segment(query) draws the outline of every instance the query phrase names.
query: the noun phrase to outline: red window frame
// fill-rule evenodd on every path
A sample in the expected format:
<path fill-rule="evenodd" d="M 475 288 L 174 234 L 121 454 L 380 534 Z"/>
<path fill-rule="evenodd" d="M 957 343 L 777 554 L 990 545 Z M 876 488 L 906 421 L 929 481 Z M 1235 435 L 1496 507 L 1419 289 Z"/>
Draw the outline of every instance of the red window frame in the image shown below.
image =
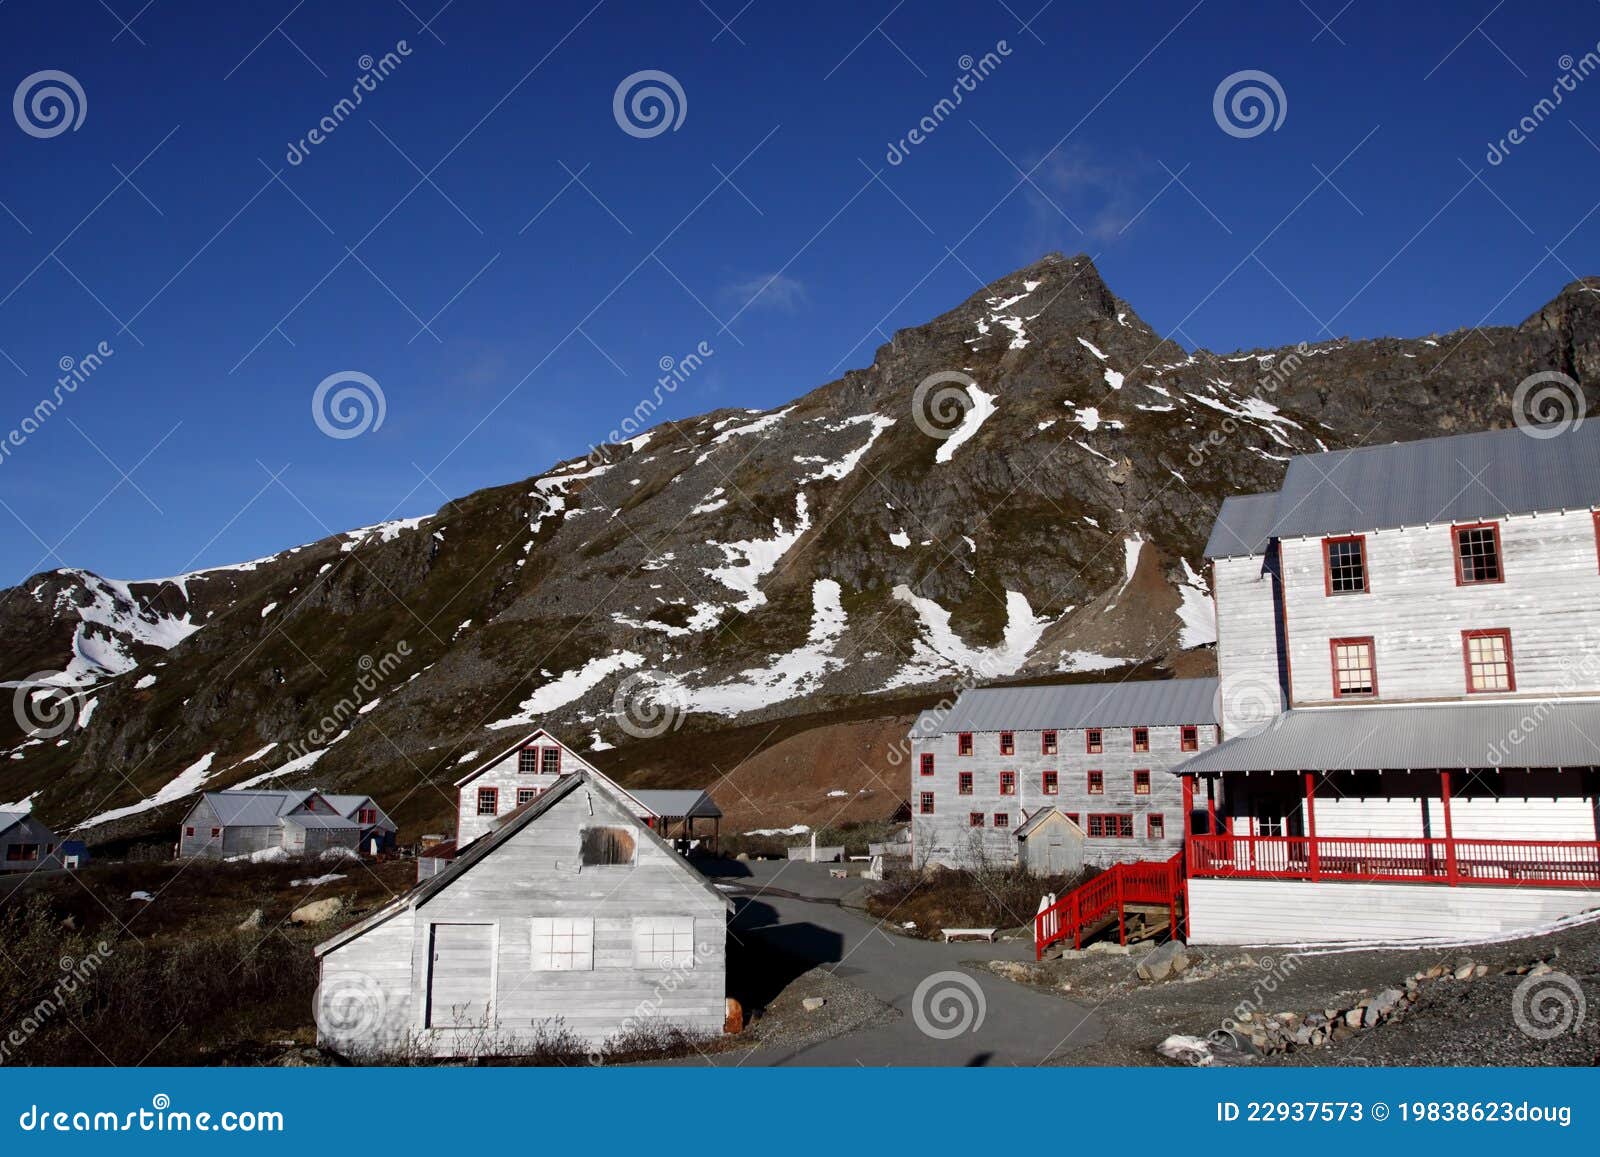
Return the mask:
<path fill-rule="evenodd" d="M 1041 755 L 1058 755 L 1058 732 L 1054 728 L 1041 731 Z"/>
<path fill-rule="evenodd" d="M 1006 812 L 995 812 L 993 818 L 993 827 L 998 828 L 1010 828 L 1010 814 Z"/>
<path fill-rule="evenodd" d="M 1149 795 L 1151 791 L 1151 773 L 1147 768 L 1133 771 L 1133 794 L 1138 795 Z"/>
<path fill-rule="evenodd" d="M 192 826 L 185 826 L 184 832 L 186 837 L 194 837 L 196 829 Z"/>
<path fill-rule="evenodd" d="M 477 790 L 476 805 L 476 816 L 498 815 L 498 787 L 481 787 Z M 488 811 L 484 810 L 486 801 L 488 805 Z"/>
<path fill-rule="evenodd" d="M 377 823 L 377 809 L 370 807 L 357 808 L 356 822 L 365 826 Z"/>
<path fill-rule="evenodd" d="M 970 771 L 958 772 L 958 795 L 973 795 L 973 787 L 974 773 Z"/>
<path fill-rule="evenodd" d="M 1011 756 L 1015 754 L 1015 737 L 1013 731 L 1001 731 L 999 734 L 999 751 L 1001 755 Z"/>
<path fill-rule="evenodd" d="M 981 828 L 985 826 L 985 813 L 979 811 L 969 812 L 969 827 L 974 828 Z"/>
<path fill-rule="evenodd" d="M 928 815 L 935 814 L 935 793 L 931 792 L 921 792 L 919 802 L 919 814 Z"/>
<path fill-rule="evenodd" d="M 533 801 L 540 793 L 538 788 L 526 787 L 518 787 L 516 795 L 516 801 L 518 808 Z"/>
<path fill-rule="evenodd" d="M 1327 536 L 1322 541 L 1322 552 L 1324 564 L 1325 596 L 1330 597 L 1361 593 L 1370 593 L 1370 575 L 1365 544 L 1365 535 Z M 1361 570 L 1362 587 L 1358 590 L 1334 591 L 1331 556 L 1331 546 L 1351 542 L 1358 544 Z"/>
<path fill-rule="evenodd" d="M 960 732 L 957 737 L 957 756 L 972 756 L 974 752 L 973 732 Z"/>
<path fill-rule="evenodd" d="M 1000 771 L 999 776 L 999 794 L 1004 796 L 1017 794 L 1017 773 L 1013 771 Z"/>
<path fill-rule="evenodd" d="M 1059 779 L 1058 772 L 1054 770 L 1044 770 L 1041 774 L 1041 792 L 1045 795 L 1059 795 Z"/>
<path fill-rule="evenodd" d="M 1480 522 L 1475 523 L 1453 525 L 1451 529 L 1452 551 L 1457 586 L 1474 585 L 1491 585 L 1505 582 L 1505 559 L 1501 541 L 1499 522 Z M 1460 547 L 1460 532 L 1485 529 L 1492 531 L 1497 576 L 1492 578 L 1471 579 L 1464 577 Z"/>
<path fill-rule="evenodd" d="M 1377 698 L 1379 692 L 1378 671 L 1374 638 L 1369 636 L 1330 638 L 1330 658 L 1333 694 L 1334 699 L 1350 698 L 1364 701 Z M 1370 665 L 1372 690 L 1368 692 L 1358 692 L 1342 691 L 1340 684 L 1338 649 L 1342 647 L 1367 646 Z"/>
<path fill-rule="evenodd" d="M 539 760 L 539 748 L 535 746 L 529 746 L 518 750 L 518 774 L 538 774 Z"/>
<path fill-rule="evenodd" d="M 1087 754 L 1099 754 L 1103 752 L 1103 732 L 1101 728 L 1086 728 L 1085 733 L 1085 749 Z"/>
<path fill-rule="evenodd" d="M 1092 795 L 1099 794 L 1104 795 L 1104 770 L 1088 770 L 1086 774 L 1086 794 Z"/>
<path fill-rule="evenodd" d="M 1079 824 L 1080 817 L 1080 813 L 1073 812 L 1071 813 L 1064 813 L 1069 820 L 1076 825 Z"/>
<path fill-rule="evenodd" d="M 222 827 L 212 827 L 210 830 L 210 839 L 217 839 L 221 837 L 222 833 Z"/>
<path fill-rule="evenodd" d="M 1504 694 L 1516 691 L 1516 683 L 1513 648 L 1510 629 L 1502 628 L 1462 630 L 1462 640 L 1466 690 L 1468 694 Z M 1475 638 L 1497 637 L 1503 640 L 1505 650 L 1507 687 L 1503 688 L 1474 688 L 1470 641 Z"/>
<path fill-rule="evenodd" d="M 1092 813 L 1087 816 L 1088 824 L 1086 833 L 1090 838 L 1105 839 L 1134 839 L 1133 815 L 1125 813 Z"/>
<path fill-rule="evenodd" d="M 1149 727 L 1133 727 L 1131 730 L 1132 750 L 1137 753 L 1145 753 L 1149 751 Z"/>
<path fill-rule="evenodd" d="M 1150 813 L 1147 817 L 1147 838 L 1154 839 L 1164 839 L 1164 815 L 1160 813 Z"/>
<path fill-rule="evenodd" d="M 539 775 L 561 775 L 562 750 L 559 746 L 540 747 Z M 549 756 L 554 756 L 554 764 L 553 769 L 547 770 L 545 765 L 550 762 Z"/>
<path fill-rule="evenodd" d="M 925 776 L 931 776 L 935 774 L 935 761 L 933 753 L 921 753 L 919 761 L 919 767 L 920 775 Z"/>
<path fill-rule="evenodd" d="M 1187 752 L 1193 752 L 1198 750 L 1198 725 L 1183 725 L 1180 731 L 1180 750 Z"/>

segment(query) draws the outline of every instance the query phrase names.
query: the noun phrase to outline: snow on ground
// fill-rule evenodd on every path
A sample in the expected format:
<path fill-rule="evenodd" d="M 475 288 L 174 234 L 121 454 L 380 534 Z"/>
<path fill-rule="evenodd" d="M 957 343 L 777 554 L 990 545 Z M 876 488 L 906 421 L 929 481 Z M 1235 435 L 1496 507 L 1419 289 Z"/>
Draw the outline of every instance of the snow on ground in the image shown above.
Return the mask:
<path fill-rule="evenodd" d="M 1108 367 L 1104 369 L 1104 379 L 1107 385 L 1113 390 L 1122 390 L 1125 380 L 1125 375 Z"/>
<path fill-rule="evenodd" d="M 158 680 L 154 674 L 146 674 L 138 679 L 134 685 L 134 690 L 144 690 L 155 685 Z"/>
<path fill-rule="evenodd" d="M 1180 559 L 1184 576 L 1178 587 L 1181 600 L 1177 613 L 1182 624 L 1179 643 L 1185 649 L 1217 642 L 1215 605 L 1205 579 L 1192 568 L 1187 559 Z"/>
<path fill-rule="evenodd" d="M 811 829 L 806 824 L 796 824 L 791 827 L 775 829 L 754 829 L 741 834 L 752 836 L 761 836 L 770 837 L 804 835 L 809 833 Z"/>
<path fill-rule="evenodd" d="M 966 387 L 973 404 L 964 414 L 961 424 L 939 445 L 935 457 L 936 463 L 946 463 L 951 460 L 957 449 L 972 437 L 988 418 L 996 412 L 995 400 L 997 395 L 988 393 L 974 384 Z"/>
<path fill-rule="evenodd" d="M 1303 429 L 1299 424 L 1281 413 L 1277 406 L 1257 396 L 1236 394 L 1231 388 L 1231 383 L 1212 378 L 1207 384 L 1211 387 L 1211 394 L 1187 391 L 1187 396 L 1199 403 L 1217 411 L 1260 426 L 1280 445 L 1293 449 L 1293 444 L 1281 431 L 1282 426 Z"/>
<path fill-rule="evenodd" d="M 1006 591 L 1007 621 L 1000 644 L 990 647 L 973 647 L 963 642 L 950 627 L 951 613 L 933 600 L 916 595 L 904 584 L 894 587 L 893 597 L 915 609 L 921 629 L 921 637 L 914 641 L 912 659 L 881 690 L 927 682 L 930 669 L 937 675 L 953 667 L 957 670 L 979 672 L 990 678 L 1014 674 L 1020 669 L 1050 623 L 1050 619 L 1034 615 L 1026 596 L 1016 591 Z"/>
<path fill-rule="evenodd" d="M 129 900 L 143 902 L 153 902 L 154 896 L 147 891 L 139 890 L 130 893 Z"/>
<path fill-rule="evenodd" d="M 710 492 L 700 504 L 691 509 L 690 514 L 703 514 L 710 513 L 725 507 L 729 504 L 729 499 L 723 497 L 725 491 L 723 487 L 717 487 Z"/>
<path fill-rule="evenodd" d="M 865 443 L 836 462 L 824 466 L 800 479 L 800 484 L 828 480 L 842 480 L 851 473 L 885 430 L 896 423 L 896 419 L 876 414 L 864 414 L 845 419 L 832 429 L 838 430 L 850 426 L 865 423 L 871 423 L 871 431 Z"/>
<path fill-rule="evenodd" d="M 683 710 L 707 712 L 731 716 L 808 694 L 820 686 L 825 676 L 845 665 L 845 657 L 835 655 L 836 646 L 845 632 L 846 620 L 840 584 L 834 579 L 818 579 L 812 584 L 813 612 L 806 642 L 799 648 L 775 657 L 766 667 L 747 669 L 728 682 L 692 688 L 675 679 L 663 680 L 664 697 Z"/>
<path fill-rule="evenodd" d="M 479 749 L 474 749 L 457 758 L 456 762 L 458 765 L 469 762 L 477 758 L 480 754 Z"/>
<path fill-rule="evenodd" d="M 240 790 L 249 788 L 266 781 L 283 776 L 290 775 L 307 770 L 313 766 L 326 754 L 328 749 L 324 747 L 306 753 L 288 761 L 276 768 L 233 785 L 230 790 Z"/>
<path fill-rule="evenodd" d="M 767 599 L 759 584 L 765 576 L 774 570 L 781 559 L 812 526 L 805 493 L 801 491 L 796 494 L 796 520 L 792 529 L 786 531 L 778 518 L 773 519 L 774 538 L 707 544 L 722 552 L 726 563 L 723 567 L 705 569 L 704 573 L 743 596 L 734 606 L 739 610 L 746 613 L 766 603 Z"/>
<path fill-rule="evenodd" d="M 609 677 L 621 671 L 636 669 L 644 664 L 644 658 L 635 652 L 620 651 L 611 655 L 594 657 L 581 667 L 565 672 L 543 684 L 519 704 L 522 710 L 513 716 L 486 725 L 492 730 L 529 725 L 543 715 L 577 700 Z"/>
<path fill-rule="evenodd" d="M 712 449 L 725 443 L 732 438 L 761 433 L 773 427 L 796 407 L 792 405 L 764 415 L 752 421 L 723 429 L 710 443 L 711 448 L 697 456 L 695 464 L 701 465 L 710 457 Z M 730 420 L 725 419 L 713 427 L 718 428 Z"/>
<path fill-rule="evenodd" d="M 1108 361 L 1107 356 L 1092 343 L 1081 337 L 1077 337 L 1078 342 L 1092 353 L 1098 359 L 1103 362 Z"/>
<path fill-rule="evenodd" d="M 18 802 L 0 804 L 0 811 L 19 813 L 28 813 L 32 811 L 32 801 L 40 793 L 36 791 Z"/>
<path fill-rule="evenodd" d="M 274 611 L 278 605 L 277 601 L 273 601 L 263 606 L 260 613 L 260 617 L 264 619 Z"/>
<path fill-rule="evenodd" d="M 216 753 L 209 752 L 182 771 L 153 795 L 137 803 L 103 812 L 79 823 L 74 830 L 79 830 L 150 810 L 198 791 L 209 777 L 209 771 Z"/>
<path fill-rule="evenodd" d="M 260 849 L 254 852 L 234 856 L 226 857 L 226 862 L 272 863 L 287 861 L 290 857 L 288 852 L 280 846 Z"/>
<path fill-rule="evenodd" d="M 546 519 L 558 516 L 564 517 L 567 510 L 567 489 L 573 482 L 596 477 L 611 469 L 613 464 L 603 464 L 587 470 L 543 476 L 535 481 L 533 490 L 527 496 L 541 500 L 544 504 L 543 508 L 533 512 L 529 528 L 531 534 L 537 534 Z"/>
<path fill-rule="evenodd" d="M 1101 655 L 1095 652 L 1083 651 L 1073 651 L 1062 654 L 1056 669 L 1060 672 L 1084 672 L 1111 669 L 1130 664 L 1133 660 Z"/>
<path fill-rule="evenodd" d="M 909 535 L 901 528 L 889 534 L 889 541 L 895 546 L 901 549 L 907 549 L 910 545 L 910 540 Z"/>
<path fill-rule="evenodd" d="M 1118 420 L 1106 418 L 1102 418 L 1097 407 L 1089 406 L 1074 409 L 1073 419 L 1086 431 L 1092 432 L 1102 427 L 1109 430 L 1118 430 L 1124 428 L 1124 423 Z"/>
<path fill-rule="evenodd" d="M 681 626 L 653 619 L 641 619 L 622 612 L 612 612 L 611 620 L 619 625 L 638 630 L 649 630 L 671 637 L 680 637 L 703 632 L 717 626 L 724 608 L 711 603 L 702 603 L 695 605 L 686 623 Z M 689 605 L 683 600 L 674 600 L 664 605 Z"/>
<path fill-rule="evenodd" d="M 307 878 L 293 879 L 289 882 L 291 887 L 314 887 L 324 885 L 347 877 L 341 873 L 330 873 L 320 876 Z"/>
<path fill-rule="evenodd" d="M 87 728 L 99 701 L 98 698 L 90 698 L 79 708 L 77 717 L 76 726 L 80 729 Z"/>
<path fill-rule="evenodd" d="M 104 578 L 80 569 L 65 569 L 57 573 L 78 577 L 90 601 L 86 604 L 77 603 L 72 589 L 61 589 L 51 610 L 58 616 L 74 613 L 79 621 L 72 640 L 72 657 L 58 682 L 67 685 L 85 685 L 128 672 L 138 664 L 124 639 L 167 650 L 201 628 L 188 614 L 178 617 L 163 614 L 141 604 L 131 591 L 129 583 Z M 40 598 L 40 587 L 33 592 L 36 599 Z"/>
<path fill-rule="evenodd" d="M 592 752 L 599 752 L 613 749 L 614 745 L 606 742 L 597 729 L 590 734 L 591 741 L 589 749 Z"/>
<path fill-rule="evenodd" d="M 375 533 L 381 543 L 393 541 L 403 532 L 415 529 L 434 515 L 424 515 L 411 518 L 392 520 L 347 531 L 342 535 L 346 540 L 341 546 L 341 552 L 349 552 L 354 550 Z"/>

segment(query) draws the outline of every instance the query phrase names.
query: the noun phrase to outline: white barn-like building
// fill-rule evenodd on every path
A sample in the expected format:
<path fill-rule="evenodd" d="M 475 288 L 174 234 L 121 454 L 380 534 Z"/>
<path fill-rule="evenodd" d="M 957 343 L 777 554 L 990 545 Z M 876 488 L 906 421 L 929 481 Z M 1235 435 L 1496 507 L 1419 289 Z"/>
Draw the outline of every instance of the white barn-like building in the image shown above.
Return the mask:
<path fill-rule="evenodd" d="M 1207 790 L 1220 804 L 1215 821 L 1187 842 L 1189 936 L 1199 943 L 1261 943 L 1493 935 L 1600 906 L 1600 485 L 1600 422 L 1540 438 L 1516 429 L 1296 457 L 1279 492 L 1227 499 L 1207 544 L 1217 609 L 1222 743 L 1178 768 L 1188 800 Z"/>

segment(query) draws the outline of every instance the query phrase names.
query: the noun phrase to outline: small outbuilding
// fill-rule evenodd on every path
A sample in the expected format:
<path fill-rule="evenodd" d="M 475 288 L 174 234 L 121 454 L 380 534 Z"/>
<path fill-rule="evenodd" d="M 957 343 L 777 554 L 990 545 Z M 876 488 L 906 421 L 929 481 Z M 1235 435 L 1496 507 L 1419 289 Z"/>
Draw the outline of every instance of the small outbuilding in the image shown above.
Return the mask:
<path fill-rule="evenodd" d="M 56 870 L 66 866 L 62 857 L 60 842 L 52 830 L 30 812 L 0 811 L 0 871 Z"/>
<path fill-rule="evenodd" d="M 1085 833 L 1077 823 L 1052 805 L 1035 812 L 1015 832 L 1019 848 L 1019 860 L 1033 875 L 1048 876 L 1076 875 L 1083 870 Z"/>

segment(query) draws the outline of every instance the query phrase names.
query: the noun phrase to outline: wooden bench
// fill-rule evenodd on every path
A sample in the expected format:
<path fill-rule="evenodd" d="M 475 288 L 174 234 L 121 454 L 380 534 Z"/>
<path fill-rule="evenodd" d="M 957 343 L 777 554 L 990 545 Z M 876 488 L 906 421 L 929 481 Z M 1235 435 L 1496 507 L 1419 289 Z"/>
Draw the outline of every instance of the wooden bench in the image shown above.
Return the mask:
<path fill-rule="evenodd" d="M 967 939 L 979 939 L 994 941 L 997 933 L 997 928 L 949 928 L 940 930 L 947 943 L 958 938 Z"/>

